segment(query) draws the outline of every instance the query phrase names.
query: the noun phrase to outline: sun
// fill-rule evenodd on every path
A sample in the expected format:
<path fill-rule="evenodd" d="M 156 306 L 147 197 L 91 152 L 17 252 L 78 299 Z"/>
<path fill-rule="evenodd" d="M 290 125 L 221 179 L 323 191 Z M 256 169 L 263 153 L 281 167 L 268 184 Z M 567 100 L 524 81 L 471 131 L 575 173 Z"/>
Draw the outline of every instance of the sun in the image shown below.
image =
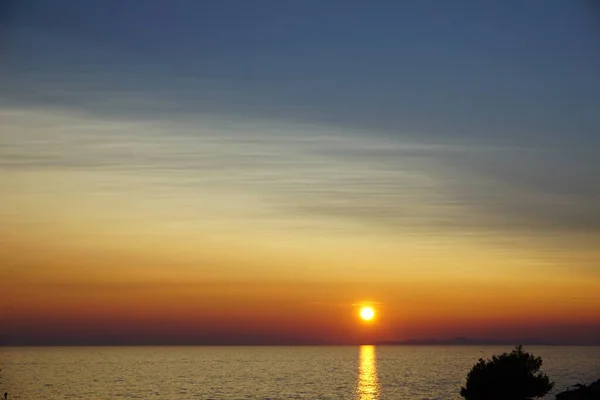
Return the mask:
<path fill-rule="evenodd" d="M 372 307 L 364 306 L 366 307 L 362 307 L 359 312 L 361 318 L 366 321 L 369 321 L 373 319 L 375 315 L 375 312 L 373 308 Z"/>

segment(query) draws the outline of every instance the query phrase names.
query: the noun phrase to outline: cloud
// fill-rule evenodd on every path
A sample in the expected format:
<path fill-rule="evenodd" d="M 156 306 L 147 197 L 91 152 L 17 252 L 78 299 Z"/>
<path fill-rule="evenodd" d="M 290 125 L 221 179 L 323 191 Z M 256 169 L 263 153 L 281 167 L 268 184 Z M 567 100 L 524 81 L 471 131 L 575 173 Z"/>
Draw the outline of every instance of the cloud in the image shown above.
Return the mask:
<path fill-rule="evenodd" d="M 512 148 L 463 144 L 416 142 L 413 138 L 370 136 L 357 131 L 348 131 L 321 126 L 220 119 L 207 117 L 143 120 L 99 117 L 93 114 L 40 109 L 3 109 L 2 115 L 4 134 L 0 143 L 0 168 L 7 170 L 97 171 L 116 177 L 113 189 L 107 181 L 104 190 L 129 191 L 145 186 L 151 192 L 198 200 L 210 190 L 238 193 L 240 203 L 250 195 L 264 206 L 263 218 L 270 214 L 275 219 L 287 216 L 298 223 L 303 218 L 330 218 L 332 228 L 338 220 L 366 226 L 377 226 L 410 235 L 469 235 L 536 236 L 590 233 L 596 235 L 600 227 L 600 217 L 595 203 L 600 190 L 593 172 L 594 162 L 588 154 L 565 164 L 563 152 L 541 148 Z M 565 167 L 554 172 L 550 181 L 546 171 L 554 169 L 557 162 Z"/>

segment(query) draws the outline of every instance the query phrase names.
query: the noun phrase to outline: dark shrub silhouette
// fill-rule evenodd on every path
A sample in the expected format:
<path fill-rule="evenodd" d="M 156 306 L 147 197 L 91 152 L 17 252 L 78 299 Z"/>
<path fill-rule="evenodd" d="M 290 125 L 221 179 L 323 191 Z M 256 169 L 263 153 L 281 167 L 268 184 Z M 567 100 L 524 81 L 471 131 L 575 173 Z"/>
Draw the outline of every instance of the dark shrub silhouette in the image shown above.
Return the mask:
<path fill-rule="evenodd" d="M 500 356 L 494 355 L 490 361 L 481 359 L 473 367 L 467 377 L 466 387 L 462 387 L 460 393 L 466 400 L 526 400 L 544 396 L 555 386 L 544 373 L 539 371 L 543 360 L 524 351 L 522 346 L 518 346 L 510 353 L 505 353 Z"/>
<path fill-rule="evenodd" d="M 568 390 L 557 394 L 556 397 L 557 400 L 596 400 L 600 399 L 600 379 L 588 385 L 577 384 L 573 390 Z"/>

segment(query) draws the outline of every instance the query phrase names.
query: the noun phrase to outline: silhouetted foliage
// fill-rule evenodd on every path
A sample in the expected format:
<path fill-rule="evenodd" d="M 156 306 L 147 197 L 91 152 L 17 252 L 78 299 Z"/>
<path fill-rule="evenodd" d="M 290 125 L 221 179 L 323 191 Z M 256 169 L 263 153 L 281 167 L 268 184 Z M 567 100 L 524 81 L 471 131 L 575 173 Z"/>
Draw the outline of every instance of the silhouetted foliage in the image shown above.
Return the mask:
<path fill-rule="evenodd" d="M 560 393 L 556 395 L 556 400 L 596 400 L 600 399 L 600 379 L 588 385 L 576 384 L 574 390 L 568 390 Z"/>
<path fill-rule="evenodd" d="M 554 385 L 545 373 L 539 371 L 543 360 L 524 351 L 522 346 L 518 346 L 510 353 L 505 353 L 499 356 L 494 355 L 490 361 L 481 359 L 473 367 L 467 377 L 466 387 L 462 387 L 460 393 L 466 400 L 526 400 L 544 396 L 552 389 Z"/>

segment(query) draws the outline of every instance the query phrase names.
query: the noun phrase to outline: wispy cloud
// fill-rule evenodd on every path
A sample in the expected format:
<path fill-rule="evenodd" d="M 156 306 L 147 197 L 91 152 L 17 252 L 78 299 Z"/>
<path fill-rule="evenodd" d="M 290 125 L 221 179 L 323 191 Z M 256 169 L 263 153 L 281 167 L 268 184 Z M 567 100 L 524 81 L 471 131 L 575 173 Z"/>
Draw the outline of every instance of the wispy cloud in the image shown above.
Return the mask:
<path fill-rule="evenodd" d="M 105 194 L 137 191 L 151 197 L 170 198 L 180 205 L 183 198 L 192 214 L 196 203 L 205 203 L 210 194 L 219 193 L 228 198 L 235 218 L 261 220 L 285 220 L 288 229 L 303 225 L 302 220 L 320 220 L 319 229 L 334 229 L 339 221 L 408 235 L 473 235 L 501 239 L 526 237 L 542 239 L 547 236 L 590 234 L 596 237 L 600 227 L 600 216 L 595 206 L 599 192 L 590 155 L 582 151 L 577 163 L 564 163 L 565 154 L 550 148 L 517 148 L 423 141 L 407 136 L 386 137 L 321 126 L 223 119 L 213 117 L 163 118 L 144 120 L 104 117 L 80 112 L 43 109 L 3 109 L 2 114 L 3 134 L 0 145 L 0 168 L 5 171 L 71 171 L 101 174 L 105 178 L 95 190 Z M 26 190 L 25 186 L 11 186 L 8 191 Z M 556 170 L 556 162 L 561 162 L 565 169 Z M 552 180 L 545 171 L 553 171 Z"/>

